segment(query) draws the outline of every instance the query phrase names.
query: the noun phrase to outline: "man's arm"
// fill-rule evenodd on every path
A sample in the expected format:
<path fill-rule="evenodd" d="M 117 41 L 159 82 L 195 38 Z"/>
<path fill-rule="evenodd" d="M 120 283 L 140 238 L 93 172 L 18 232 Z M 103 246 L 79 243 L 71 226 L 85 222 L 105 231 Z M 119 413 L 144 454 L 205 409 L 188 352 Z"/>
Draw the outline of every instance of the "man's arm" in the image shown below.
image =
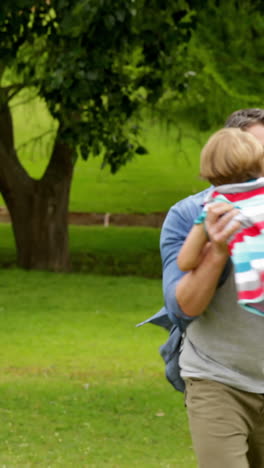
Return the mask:
<path fill-rule="evenodd" d="M 176 262 L 180 250 L 186 238 L 192 227 L 195 220 L 201 213 L 204 199 L 208 191 L 205 191 L 200 194 L 192 196 L 175 204 L 169 211 L 163 224 L 160 240 L 160 248 L 162 261 L 163 279 L 163 293 L 165 302 L 165 306 L 169 317 L 172 322 L 176 322 L 176 317 L 191 320 L 184 313 L 176 299 L 176 286 L 181 279 L 186 275 L 186 272 L 181 271 Z"/>
<path fill-rule="evenodd" d="M 196 270 L 187 273 L 180 270 L 175 260 L 195 220 L 201 212 L 203 202 L 206 192 L 204 192 L 180 202 L 170 209 L 162 228 L 160 243 L 163 271 L 163 291 L 166 309 L 171 320 L 173 322 L 176 317 L 191 320 L 195 317 L 202 314 L 214 294 L 226 262 L 228 255 L 226 249 L 223 253 L 214 247 L 208 250 L 201 263 Z M 209 221 L 207 215 L 207 231 L 214 236 L 211 229 L 212 220 L 209 214 Z M 217 205 L 216 203 L 213 208 L 216 209 Z M 217 213 L 216 218 L 221 216 Z"/>

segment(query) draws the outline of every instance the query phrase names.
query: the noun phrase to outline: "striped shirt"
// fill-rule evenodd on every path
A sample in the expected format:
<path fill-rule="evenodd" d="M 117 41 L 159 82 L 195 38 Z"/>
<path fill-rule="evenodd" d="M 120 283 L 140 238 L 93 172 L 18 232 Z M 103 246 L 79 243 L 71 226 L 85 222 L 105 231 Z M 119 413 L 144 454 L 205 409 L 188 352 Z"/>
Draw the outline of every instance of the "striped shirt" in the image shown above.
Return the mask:
<path fill-rule="evenodd" d="M 205 217 L 208 205 L 215 202 L 225 202 L 230 203 L 241 212 L 230 222 L 239 221 L 241 226 L 237 232 L 229 239 L 228 244 L 229 252 L 234 265 L 234 271 L 238 303 L 247 310 L 256 314 L 264 316 L 264 177 L 248 182 L 242 183 L 221 185 L 215 188 L 210 192 L 205 201 L 205 206 L 202 215 L 196 220 L 196 224 L 201 223 Z"/>

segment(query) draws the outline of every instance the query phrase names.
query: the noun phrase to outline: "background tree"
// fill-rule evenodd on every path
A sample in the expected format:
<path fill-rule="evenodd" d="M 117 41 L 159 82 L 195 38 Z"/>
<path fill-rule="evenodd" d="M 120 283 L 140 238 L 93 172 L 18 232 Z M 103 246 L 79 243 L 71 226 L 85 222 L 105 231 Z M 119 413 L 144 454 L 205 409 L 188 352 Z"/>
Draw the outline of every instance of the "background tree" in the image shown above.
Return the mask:
<path fill-rule="evenodd" d="M 263 7 L 261 1 L 209 0 L 205 3 L 199 0 L 87 0 L 2 0 L 0 7 L 0 189 L 11 215 L 18 255 L 18 265 L 27 268 L 65 270 L 69 268 L 67 217 L 70 186 L 77 157 L 87 158 L 91 155 L 102 157 L 102 166 L 109 164 L 113 173 L 133 157 L 135 153 L 141 154 L 147 151 L 140 144 L 140 113 L 145 104 L 155 106 L 173 121 L 186 118 L 200 128 L 206 129 L 221 124 L 227 115 L 237 107 L 262 106 L 263 86 Z M 39 181 L 31 178 L 20 163 L 14 141 L 10 101 L 25 89 L 34 89 L 45 102 L 57 125 L 56 135 L 46 170 Z"/>
<path fill-rule="evenodd" d="M 184 1 L 166 0 L 110 0 L 10 0 L 1 2 L 0 11 L 0 189 L 10 213 L 16 242 L 18 265 L 25 268 L 49 269 L 57 271 L 69 269 L 67 218 L 69 195 L 74 166 L 78 155 L 86 159 L 89 155 L 102 156 L 102 165 L 109 164 L 113 173 L 136 154 L 143 154 L 146 150 L 139 143 L 140 116 L 139 111 L 144 103 L 154 104 L 162 96 L 170 70 L 179 64 L 173 88 L 180 88 L 183 77 L 183 53 L 190 37 L 192 17 L 188 4 Z M 24 88 L 34 88 L 45 101 L 50 112 L 57 122 L 57 131 L 52 152 L 46 169 L 40 181 L 31 178 L 20 163 L 15 146 L 10 101 Z M 7 76 L 13 79 L 7 84 Z"/>
<path fill-rule="evenodd" d="M 257 0 L 253 3 L 248 0 L 209 0 L 205 2 L 198 0 L 192 0 L 192 35 L 186 46 L 184 60 L 185 69 L 184 73 L 185 79 L 180 90 L 174 88 L 174 77 L 176 73 L 176 69 L 170 71 L 170 75 L 168 80 L 170 84 L 167 90 L 168 103 L 164 95 L 162 103 L 167 115 L 170 107 L 172 114 L 172 119 L 177 115 L 192 121 L 194 125 L 200 129 L 207 130 L 223 124 L 226 117 L 236 109 L 247 107 L 263 107 L 264 83 L 264 14 L 263 2 Z M 172 102 L 172 96 L 176 97 Z"/>

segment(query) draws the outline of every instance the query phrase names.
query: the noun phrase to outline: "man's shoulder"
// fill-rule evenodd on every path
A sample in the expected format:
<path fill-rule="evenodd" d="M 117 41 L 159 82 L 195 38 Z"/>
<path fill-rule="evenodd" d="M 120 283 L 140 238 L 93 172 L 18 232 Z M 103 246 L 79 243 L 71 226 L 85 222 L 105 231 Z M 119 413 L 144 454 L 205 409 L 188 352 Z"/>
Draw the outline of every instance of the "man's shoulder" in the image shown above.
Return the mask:
<path fill-rule="evenodd" d="M 194 209 L 195 211 L 197 210 L 201 210 L 203 206 L 205 198 L 207 197 L 208 193 L 213 189 L 209 188 L 195 194 L 190 195 L 187 197 L 177 202 L 171 207 L 169 211 L 175 212 L 176 211 L 186 210 L 190 210 Z"/>
<path fill-rule="evenodd" d="M 184 235 L 189 232 L 196 218 L 198 217 L 202 210 L 205 198 L 208 193 L 211 189 L 210 188 L 201 192 L 191 195 L 186 198 L 179 201 L 172 206 L 169 210 L 163 224 L 161 238 L 167 237 L 167 231 L 175 233 L 176 231 L 182 235 Z"/>

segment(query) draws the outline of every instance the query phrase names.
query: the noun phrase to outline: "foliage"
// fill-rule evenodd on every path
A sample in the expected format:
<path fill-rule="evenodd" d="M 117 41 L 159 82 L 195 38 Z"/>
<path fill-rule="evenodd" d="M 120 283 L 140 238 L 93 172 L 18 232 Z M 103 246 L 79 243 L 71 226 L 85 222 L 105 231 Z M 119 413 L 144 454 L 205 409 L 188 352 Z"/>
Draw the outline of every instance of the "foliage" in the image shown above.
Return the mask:
<path fill-rule="evenodd" d="M 225 0 L 220 2 L 216 0 L 209 0 L 204 7 L 204 2 L 194 1 L 193 6 L 195 13 L 193 20 L 195 25 L 191 39 L 187 46 L 185 65 L 185 77 L 184 90 L 180 100 L 176 104 L 176 108 L 201 128 L 208 129 L 216 125 L 222 125 L 229 114 L 237 109 L 245 107 L 263 107 L 264 83 L 263 79 L 264 71 L 263 59 L 264 41 L 264 28 L 263 5 L 260 1 L 252 2 L 248 0 L 236 1 Z"/>
<path fill-rule="evenodd" d="M 182 52 L 184 45 L 190 36 L 191 22 L 188 18 L 189 7 L 186 1 L 138 0 L 72 0 L 61 0 L 33 2 L 20 0 L 14 3 L 14 8 L 10 11 L 5 3 L 2 7 L 2 22 L 0 22 L 0 31 L 2 35 L 2 62 L 6 65 L 13 65 L 23 85 L 36 87 L 40 96 L 44 98 L 53 117 L 59 121 L 61 139 L 74 149 L 78 146 L 80 155 L 85 159 L 91 154 L 97 155 L 104 152 L 103 165 L 109 163 L 113 172 L 117 171 L 121 165 L 131 158 L 135 153 L 143 154 L 147 151 L 139 142 L 139 125 L 135 117 L 144 104 L 156 102 L 164 91 L 164 84 L 177 54 Z M 181 74 L 179 69 L 178 78 L 179 84 L 181 80 Z"/>
<path fill-rule="evenodd" d="M 0 47 L 1 65 L 14 67 L 22 85 L 34 86 L 45 100 L 52 115 L 58 120 L 63 139 L 85 159 L 91 154 L 104 154 L 103 165 L 110 164 L 113 173 L 136 153 L 143 154 L 147 150 L 139 143 L 140 129 L 139 110 L 146 104 L 159 102 L 159 107 L 168 118 L 175 119 L 175 114 L 187 116 L 201 127 L 206 128 L 220 124 L 230 112 L 239 107 L 262 105 L 263 83 L 263 35 L 264 25 L 262 2 L 209 0 L 206 5 L 200 1 L 122 0 L 61 0 L 47 1 L 13 0 L 12 5 L 7 1 L 2 2 L 0 8 Z"/>

